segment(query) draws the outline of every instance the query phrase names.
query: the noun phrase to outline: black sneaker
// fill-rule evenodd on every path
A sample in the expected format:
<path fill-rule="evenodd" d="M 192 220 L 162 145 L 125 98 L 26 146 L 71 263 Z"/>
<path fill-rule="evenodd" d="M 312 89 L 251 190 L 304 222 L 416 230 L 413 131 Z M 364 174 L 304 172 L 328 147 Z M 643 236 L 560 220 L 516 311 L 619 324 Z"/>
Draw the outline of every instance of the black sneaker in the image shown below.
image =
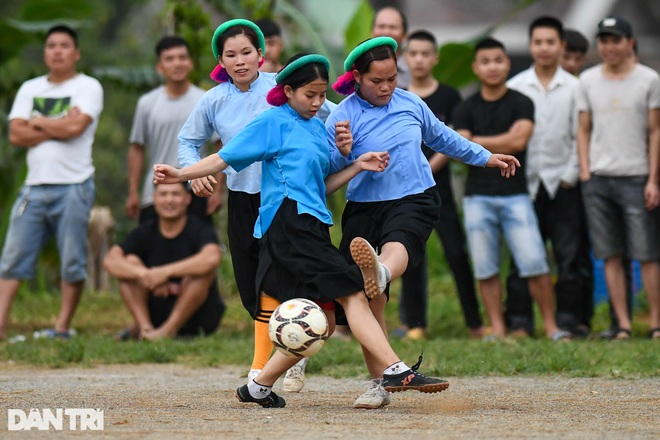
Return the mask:
<path fill-rule="evenodd" d="M 286 403 L 284 399 L 278 396 L 272 391 L 268 396 L 262 399 L 256 399 L 251 396 L 248 390 L 248 386 L 247 384 L 243 386 L 236 389 L 235 396 L 240 402 L 247 403 L 253 402 L 258 404 L 265 408 L 281 408 L 285 407 Z"/>
<path fill-rule="evenodd" d="M 420 356 L 419 361 L 408 370 L 395 375 L 388 375 L 384 374 L 382 385 L 387 392 L 394 392 L 410 390 L 416 390 L 425 393 L 436 393 L 446 390 L 449 386 L 449 382 L 445 380 L 428 377 L 422 374 L 417 372 L 422 360 L 422 356 Z"/>

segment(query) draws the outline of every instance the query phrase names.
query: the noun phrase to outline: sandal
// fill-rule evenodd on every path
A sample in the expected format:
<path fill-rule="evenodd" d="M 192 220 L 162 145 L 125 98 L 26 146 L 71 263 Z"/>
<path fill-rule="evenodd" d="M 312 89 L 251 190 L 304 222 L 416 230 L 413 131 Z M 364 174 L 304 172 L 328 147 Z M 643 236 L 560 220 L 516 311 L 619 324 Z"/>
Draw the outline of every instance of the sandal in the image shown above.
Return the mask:
<path fill-rule="evenodd" d="M 572 336 L 570 332 L 562 330 L 557 330 L 551 335 L 550 340 L 555 341 L 566 341 L 570 340 Z"/>
<path fill-rule="evenodd" d="M 626 329 L 620 328 L 618 329 L 617 329 L 614 337 L 613 340 L 628 340 L 631 338 L 632 334 L 630 329 Z"/>
<path fill-rule="evenodd" d="M 654 339 L 660 339 L 660 327 L 650 329 L 648 334 L 649 338 Z"/>
<path fill-rule="evenodd" d="M 129 327 L 122 330 L 115 335 L 114 338 L 115 341 L 123 341 L 138 340 L 140 336 L 136 334 L 133 328 Z"/>

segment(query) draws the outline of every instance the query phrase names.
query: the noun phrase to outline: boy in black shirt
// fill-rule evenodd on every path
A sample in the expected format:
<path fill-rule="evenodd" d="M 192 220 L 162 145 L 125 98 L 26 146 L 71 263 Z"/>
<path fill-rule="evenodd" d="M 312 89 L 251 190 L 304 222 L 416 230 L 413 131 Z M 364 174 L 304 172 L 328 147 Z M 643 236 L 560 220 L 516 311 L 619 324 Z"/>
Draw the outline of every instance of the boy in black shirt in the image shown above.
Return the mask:
<path fill-rule="evenodd" d="M 541 237 L 532 202 L 528 194 L 525 173 L 518 173 L 509 179 L 502 180 L 499 173 L 493 173 L 491 169 L 470 167 L 464 201 L 465 226 L 475 273 L 492 328 L 492 337 L 501 338 L 505 337 L 505 327 L 502 309 L 502 289 L 499 276 L 500 266 L 500 240 L 502 233 L 522 278 L 527 278 L 531 294 L 539 306 L 544 322 L 546 336 L 553 340 L 569 338 L 569 334 L 558 329 L 554 316 L 554 298 L 544 244 Z M 506 87 L 506 81 L 510 68 L 510 61 L 501 42 L 488 37 L 476 45 L 473 69 L 481 84 L 481 90 L 458 106 L 454 119 L 455 129 L 463 136 L 482 145 L 493 153 L 513 154 L 524 167 L 526 145 L 533 131 L 534 106 L 532 101 L 524 95 Z"/>
<path fill-rule="evenodd" d="M 121 295 L 134 318 L 132 336 L 137 339 L 153 339 L 178 336 L 193 336 L 212 333 L 218 326 L 225 307 L 219 295 L 216 283 L 216 272 L 221 256 L 217 237 L 213 227 L 195 217 L 189 217 L 185 214 L 192 197 L 184 184 L 157 185 L 154 191 L 154 206 L 158 219 L 145 222 L 129 234 L 121 245 L 112 246 L 104 261 L 105 269 L 119 279 Z"/>

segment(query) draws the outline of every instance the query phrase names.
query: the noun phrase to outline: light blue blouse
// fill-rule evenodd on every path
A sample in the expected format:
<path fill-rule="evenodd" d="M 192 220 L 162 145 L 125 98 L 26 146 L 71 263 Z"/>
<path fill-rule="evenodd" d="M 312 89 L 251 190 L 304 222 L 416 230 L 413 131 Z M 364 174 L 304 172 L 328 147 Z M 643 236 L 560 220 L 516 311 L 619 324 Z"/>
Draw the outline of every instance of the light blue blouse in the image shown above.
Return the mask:
<path fill-rule="evenodd" d="M 223 145 L 227 145 L 247 124 L 264 111 L 272 107 L 265 99 L 268 92 L 275 86 L 274 73 L 268 73 L 260 72 L 256 80 L 250 85 L 250 89 L 246 92 L 242 92 L 230 81 L 219 84 L 205 93 L 201 100 L 197 104 L 179 133 L 179 162 L 182 167 L 190 166 L 200 160 L 199 148 L 210 138 L 215 131 L 219 136 Z M 227 169 L 227 187 L 232 190 L 254 194 L 259 193 L 261 181 L 261 163 L 256 163 L 239 173 L 232 169 Z"/>
<path fill-rule="evenodd" d="M 253 236 L 260 238 L 265 234 L 285 197 L 298 202 L 298 214 L 311 214 L 325 224 L 332 225 L 332 216 L 326 205 L 326 189 L 324 181 L 330 170 L 330 159 L 323 122 L 319 118 L 304 119 L 287 104 L 266 111 L 251 122 L 225 146 L 218 153 L 221 158 L 237 171 L 246 169 L 256 162 L 262 163 L 261 193 L 261 205 Z"/>
<path fill-rule="evenodd" d="M 369 151 L 388 151 L 390 155 L 389 167 L 383 173 L 360 173 L 349 182 L 346 195 L 348 200 L 358 202 L 367 202 L 393 200 L 410 195 L 421 193 L 435 184 L 429 164 L 421 149 L 422 141 L 433 150 L 472 165 L 484 167 L 492 154 L 480 145 L 467 140 L 438 120 L 421 98 L 415 94 L 396 88 L 389 104 L 379 107 L 374 106 L 354 93 L 341 102 L 326 120 L 327 139 L 330 145 L 331 161 L 331 174 L 341 170 L 362 154 Z M 335 122 L 350 120 L 350 128 L 354 139 L 352 150 L 348 157 L 343 157 L 335 145 Z"/>

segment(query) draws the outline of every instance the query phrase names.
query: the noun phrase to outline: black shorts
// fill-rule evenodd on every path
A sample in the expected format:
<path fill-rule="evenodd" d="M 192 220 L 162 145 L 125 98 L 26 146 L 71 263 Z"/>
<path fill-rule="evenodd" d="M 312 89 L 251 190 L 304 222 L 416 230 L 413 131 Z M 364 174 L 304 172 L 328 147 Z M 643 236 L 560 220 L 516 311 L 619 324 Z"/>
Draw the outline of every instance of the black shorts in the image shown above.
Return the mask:
<path fill-rule="evenodd" d="M 188 337 L 211 334 L 217 329 L 225 310 L 225 306 L 219 294 L 217 287 L 217 281 L 213 281 L 206 300 L 182 327 L 179 331 L 177 336 L 183 336 Z M 158 297 L 149 292 L 147 304 L 152 325 L 156 328 L 162 325 L 170 315 L 178 297 L 176 296 Z"/>
<path fill-rule="evenodd" d="M 347 202 L 342 218 L 342 238 L 340 246 L 340 251 L 349 261 L 353 262 L 350 252 L 350 243 L 353 238 L 358 237 L 364 238 L 375 248 L 381 248 L 386 242 L 401 242 L 408 251 L 409 261 L 408 266 L 413 267 L 421 263 L 424 259 L 427 241 L 440 215 L 440 198 L 436 189 L 432 187 L 422 193 L 408 196 L 395 200 L 379 202 Z"/>
<path fill-rule="evenodd" d="M 310 214 L 298 214 L 297 202 L 285 198 L 272 223 L 261 241 L 261 252 L 259 258 L 259 267 L 257 275 L 257 286 L 268 295 L 283 301 L 298 297 L 321 301 L 331 301 L 362 290 L 364 285 L 362 274 L 357 266 L 348 262 L 331 242 L 328 226 Z"/>

